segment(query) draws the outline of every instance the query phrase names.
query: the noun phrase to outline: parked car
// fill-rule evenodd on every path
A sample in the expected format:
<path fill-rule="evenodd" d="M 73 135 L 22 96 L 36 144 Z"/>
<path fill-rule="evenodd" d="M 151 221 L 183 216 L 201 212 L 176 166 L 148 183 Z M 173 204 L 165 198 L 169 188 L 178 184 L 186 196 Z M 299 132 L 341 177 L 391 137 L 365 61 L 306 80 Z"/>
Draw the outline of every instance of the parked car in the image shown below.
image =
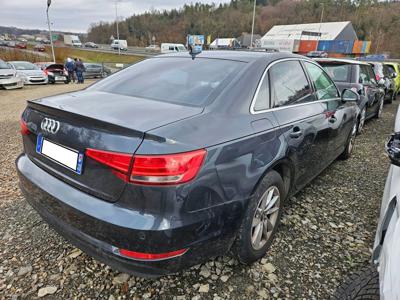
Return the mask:
<path fill-rule="evenodd" d="M 14 41 L 6 41 L 6 46 L 11 48 L 15 48 L 16 44 L 16 42 Z"/>
<path fill-rule="evenodd" d="M 22 79 L 24 83 L 24 84 L 28 85 L 41 84 L 47 84 L 48 82 L 48 78 L 47 76 L 40 68 L 33 64 L 29 62 L 25 61 L 10 61 L 9 63 L 16 72 L 16 76 Z"/>
<path fill-rule="evenodd" d="M 48 77 L 48 83 L 53 84 L 58 82 L 62 82 L 66 84 L 70 84 L 70 80 L 68 76 L 68 72 L 65 68 L 63 64 L 59 64 L 50 62 L 40 62 L 34 64 L 39 67 Z"/>
<path fill-rule="evenodd" d="M 346 89 L 340 94 L 332 80 L 317 63 L 307 58 L 289 53 L 270 53 L 235 51 L 211 51 L 198 54 L 194 61 L 188 53 L 170 54 L 166 56 L 149 58 L 96 83 L 82 91 L 30 101 L 21 118 L 24 152 L 16 161 L 21 187 L 29 203 L 60 233 L 87 253 L 119 270 L 141 276 L 169 274 L 222 254 L 232 248 L 241 262 L 249 264 L 262 258 L 271 244 L 279 224 L 285 200 L 300 190 L 339 156 L 345 159 L 351 156 L 357 130 L 357 93 Z"/>
<path fill-rule="evenodd" d="M 22 79 L 16 76 L 16 71 L 8 64 L 2 60 L 0 58 L 0 88 L 7 89 L 15 89 L 22 88 L 24 85 Z"/>
<path fill-rule="evenodd" d="M 386 146 L 386 152 L 392 163 L 390 167 L 383 196 L 372 258 L 373 264 L 368 266 L 352 275 L 347 281 L 338 288 L 335 295 L 335 299 L 380 299 L 385 300 L 400 299 L 400 275 L 399 271 L 400 259 L 400 175 L 400 107 L 396 116 L 395 132 L 389 139 Z"/>
<path fill-rule="evenodd" d="M 43 52 L 47 51 L 46 50 L 45 46 L 42 44 L 36 44 L 34 47 L 34 51 Z"/>
<path fill-rule="evenodd" d="M 354 89 L 360 96 L 360 100 L 358 103 L 359 108 L 358 121 L 358 133 L 361 133 L 364 126 L 365 121 L 373 117 L 380 118 L 383 109 L 384 99 L 384 91 L 378 86 L 372 66 L 365 62 L 343 59 L 315 59 L 322 66 L 335 82 L 340 91 L 347 89 Z"/>
<path fill-rule="evenodd" d="M 396 99 L 396 95 L 395 90 L 396 90 L 394 78 L 395 78 L 394 74 L 390 74 L 390 72 L 388 66 L 380 62 L 368 62 L 374 67 L 374 71 L 376 75 L 376 79 L 378 82 L 384 88 L 385 92 L 385 101 L 389 103 L 393 103 L 391 102 Z"/>
<path fill-rule="evenodd" d="M 396 88 L 396 97 L 400 92 L 400 63 L 394 62 L 385 62 L 384 64 L 388 66 L 389 70 L 389 73 L 393 75 L 396 75 L 394 79 Z"/>
<path fill-rule="evenodd" d="M 84 45 L 85 48 L 98 48 L 100 47 L 96 44 L 92 42 L 86 42 Z"/>
<path fill-rule="evenodd" d="M 15 44 L 15 48 L 22 49 L 27 49 L 27 43 L 23 42 L 19 42 Z"/>
<path fill-rule="evenodd" d="M 104 78 L 108 76 L 112 73 L 110 69 L 105 66 L 101 64 L 91 63 L 84 63 L 85 69 L 86 69 L 84 73 L 84 78 Z"/>
<path fill-rule="evenodd" d="M 160 48 L 158 45 L 152 44 L 154 45 L 150 45 L 145 48 L 146 52 L 160 52 L 161 49 Z"/>

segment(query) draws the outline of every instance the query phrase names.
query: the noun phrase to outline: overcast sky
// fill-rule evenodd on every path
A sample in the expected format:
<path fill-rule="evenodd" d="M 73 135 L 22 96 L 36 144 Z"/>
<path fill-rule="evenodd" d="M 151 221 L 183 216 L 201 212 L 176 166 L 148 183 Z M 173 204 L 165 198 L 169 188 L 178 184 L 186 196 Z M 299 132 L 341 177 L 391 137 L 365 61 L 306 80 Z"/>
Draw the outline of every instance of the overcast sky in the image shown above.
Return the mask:
<path fill-rule="evenodd" d="M 86 32 L 91 23 L 102 21 L 111 21 L 115 19 L 115 5 L 113 0 L 52 0 L 52 5 L 50 11 L 51 24 L 53 24 L 54 30 L 69 31 Z M 47 0 L 0 0 L 0 25 L 5 26 L 11 26 L 23 28 L 40 29 L 44 29 L 47 27 L 45 11 Z M 152 8 L 159 9 L 165 9 L 178 8 L 186 3 L 189 4 L 196 1 L 172 0 L 120 0 L 119 7 L 120 17 L 126 17 L 146 11 Z M 211 3 L 218 3 L 229 2 L 229 0 L 198 0 L 196 2 Z"/>

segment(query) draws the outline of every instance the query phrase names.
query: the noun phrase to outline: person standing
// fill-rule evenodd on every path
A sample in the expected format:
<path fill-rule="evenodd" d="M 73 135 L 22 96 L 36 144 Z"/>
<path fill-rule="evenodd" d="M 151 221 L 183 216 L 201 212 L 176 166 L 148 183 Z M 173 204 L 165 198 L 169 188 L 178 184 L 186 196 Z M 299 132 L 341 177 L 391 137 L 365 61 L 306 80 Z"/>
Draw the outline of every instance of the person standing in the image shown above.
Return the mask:
<path fill-rule="evenodd" d="M 83 84 L 84 82 L 84 77 L 83 72 L 87 71 L 86 70 L 84 65 L 81 59 L 77 59 L 77 60 L 75 64 L 75 71 L 77 75 L 78 79 L 78 84 Z"/>
<path fill-rule="evenodd" d="M 75 83 L 75 65 L 74 61 L 70 58 L 67 58 L 67 62 L 66 62 L 65 66 L 68 72 L 68 81 L 71 82 Z"/>

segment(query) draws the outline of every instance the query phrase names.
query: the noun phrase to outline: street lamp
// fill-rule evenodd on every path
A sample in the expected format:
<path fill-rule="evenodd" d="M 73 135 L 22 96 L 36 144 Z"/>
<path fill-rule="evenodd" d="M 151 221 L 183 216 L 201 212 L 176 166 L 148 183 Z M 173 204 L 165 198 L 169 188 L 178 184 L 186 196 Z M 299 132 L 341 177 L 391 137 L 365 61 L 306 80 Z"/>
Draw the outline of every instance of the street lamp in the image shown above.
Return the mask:
<path fill-rule="evenodd" d="M 47 10 L 46 10 L 48 26 L 50 37 L 50 39 L 52 51 L 53 62 L 55 63 L 55 57 L 54 48 L 53 39 L 52 35 L 50 22 L 49 15 L 49 10 L 51 3 L 52 0 L 47 0 Z"/>
<path fill-rule="evenodd" d="M 121 52 L 121 46 L 119 40 L 120 40 L 119 33 L 119 29 L 118 12 L 118 4 L 120 1 L 121 0 L 116 0 L 115 3 L 116 20 L 117 37 L 118 43 L 118 53 L 120 56 Z"/>
<path fill-rule="evenodd" d="M 250 47 L 253 48 L 253 41 L 254 31 L 255 19 L 256 3 L 257 0 L 254 0 L 253 14 L 252 25 L 251 40 Z"/>

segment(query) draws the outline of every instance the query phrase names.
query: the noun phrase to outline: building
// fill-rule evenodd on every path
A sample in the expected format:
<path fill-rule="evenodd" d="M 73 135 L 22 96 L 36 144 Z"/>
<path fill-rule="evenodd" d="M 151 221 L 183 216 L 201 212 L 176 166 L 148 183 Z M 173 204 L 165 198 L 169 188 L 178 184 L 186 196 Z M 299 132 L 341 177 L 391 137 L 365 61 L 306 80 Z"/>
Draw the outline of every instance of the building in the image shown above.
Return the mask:
<path fill-rule="evenodd" d="M 368 53 L 370 48 L 370 41 L 359 41 L 351 22 L 347 21 L 345 22 L 337 22 L 315 23 L 303 24 L 281 25 L 276 25 L 263 36 L 260 41 L 260 47 L 274 49 L 281 51 L 293 52 L 302 54 L 306 54 L 312 52 L 325 52 L 330 56 L 338 57 L 349 56 L 359 56 Z"/>
<path fill-rule="evenodd" d="M 358 40 L 356 33 L 350 21 L 344 22 L 337 22 L 315 23 L 303 24 L 281 25 L 277 25 L 271 28 L 262 38 L 262 40 L 323 40 Z"/>

